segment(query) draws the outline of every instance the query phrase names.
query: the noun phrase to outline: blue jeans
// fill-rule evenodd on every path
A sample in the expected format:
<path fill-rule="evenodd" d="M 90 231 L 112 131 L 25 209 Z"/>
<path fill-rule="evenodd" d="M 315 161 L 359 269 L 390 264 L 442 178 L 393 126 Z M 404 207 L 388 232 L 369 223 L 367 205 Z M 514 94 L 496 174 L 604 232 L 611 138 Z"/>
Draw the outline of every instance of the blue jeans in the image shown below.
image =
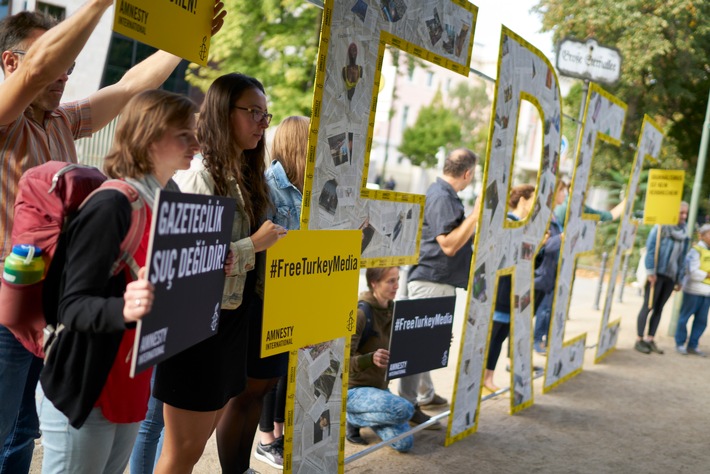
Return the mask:
<path fill-rule="evenodd" d="M 538 343 L 542 343 L 543 339 L 548 336 L 550 320 L 550 310 L 544 309 L 535 315 L 534 342 Z"/>
<path fill-rule="evenodd" d="M 77 429 L 71 426 L 67 417 L 62 413 L 45 397 L 40 388 L 38 390 L 40 427 L 42 431 L 44 455 L 42 465 L 42 474 L 68 473 L 77 474 L 123 474 L 127 465 L 140 423 L 112 423 L 103 416 L 100 408 L 94 408 L 81 428 Z"/>
<path fill-rule="evenodd" d="M 708 313 L 710 306 L 710 296 L 707 297 L 698 295 L 689 294 L 684 292 L 675 336 L 676 346 L 683 346 L 687 343 L 687 348 L 697 348 L 700 339 L 707 325 Z M 696 315 L 694 317 L 689 339 L 688 341 L 687 324 L 692 315 Z"/>
<path fill-rule="evenodd" d="M 130 460 L 130 474 L 152 474 L 162 449 L 164 437 L 163 402 L 155 398 L 151 395 L 149 399 L 147 412 L 145 420 L 141 422 L 137 437 L 133 449 Z M 151 389 L 155 379 L 155 369 L 151 381 Z"/>
<path fill-rule="evenodd" d="M 0 474 L 28 473 L 30 468 L 35 439 L 39 438 L 39 424 L 35 401 L 35 390 L 43 364 L 42 359 L 36 357 L 24 348 L 7 328 L 0 326 L 0 441 L 2 448 L 0 459 Z"/>
<path fill-rule="evenodd" d="M 412 417 L 414 410 L 413 405 L 403 398 L 393 394 L 388 390 L 384 390 L 371 387 L 354 387 L 349 389 L 346 407 L 346 416 L 347 422 L 356 427 L 369 427 L 383 440 L 388 440 L 409 430 L 408 422 Z M 406 452 L 412 449 L 414 436 L 410 435 L 390 445 L 399 452 Z"/>

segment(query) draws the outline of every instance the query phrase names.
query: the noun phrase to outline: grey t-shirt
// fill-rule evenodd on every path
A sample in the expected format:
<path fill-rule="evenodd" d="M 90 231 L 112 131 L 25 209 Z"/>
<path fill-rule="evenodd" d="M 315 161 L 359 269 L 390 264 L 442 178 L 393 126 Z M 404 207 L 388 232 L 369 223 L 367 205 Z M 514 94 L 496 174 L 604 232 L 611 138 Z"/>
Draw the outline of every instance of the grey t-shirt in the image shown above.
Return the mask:
<path fill-rule="evenodd" d="M 421 280 L 448 284 L 462 288 L 467 287 L 469 271 L 472 255 L 472 238 L 452 257 L 445 255 L 436 239 L 437 236 L 449 233 L 461 225 L 465 217 L 463 204 L 450 184 L 442 179 L 438 178 L 427 191 L 418 264 L 412 267 L 409 273 L 408 281 Z"/>

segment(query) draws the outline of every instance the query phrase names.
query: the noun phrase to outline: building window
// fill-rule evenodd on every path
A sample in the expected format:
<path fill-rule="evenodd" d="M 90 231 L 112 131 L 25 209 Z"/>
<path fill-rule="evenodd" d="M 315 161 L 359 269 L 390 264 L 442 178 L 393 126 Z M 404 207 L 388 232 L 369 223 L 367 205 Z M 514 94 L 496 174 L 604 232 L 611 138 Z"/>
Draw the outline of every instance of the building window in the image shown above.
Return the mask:
<path fill-rule="evenodd" d="M 434 78 L 434 73 L 432 72 L 428 72 L 427 75 L 427 85 L 428 87 L 432 87 Z"/>
<path fill-rule="evenodd" d="M 409 67 L 408 74 L 408 80 L 409 82 L 413 82 L 414 78 L 415 67 Z"/>
<path fill-rule="evenodd" d="M 10 14 L 10 7 L 9 0 L 0 0 L 0 19 L 4 18 Z"/>
<path fill-rule="evenodd" d="M 66 15 L 66 9 L 63 7 L 39 1 L 37 1 L 35 10 L 41 12 L 53 17 L 59 21 L 65 20 Z"/>
<path fill-rule="evenodd" d="M 122 35 L 114 32 L 112 36 L 105 67 L 101 83 L 101 88 L 117 83 L 130 68 L 157 51 L 157 49 Z M 169 91 L 182 94 L 188 94 L 189 85 L 184 79 L 186 70 L 189 62 L 183 59 L 163 85 L 162 88 Z"/>
<path fill-rule="evenodd" d="M 401 126 L 401 130 L 405 130 L 407 127 L 407 122 L 409 110 L 409 106 L 405 105 L 403 108 L 402 113 Z"/>

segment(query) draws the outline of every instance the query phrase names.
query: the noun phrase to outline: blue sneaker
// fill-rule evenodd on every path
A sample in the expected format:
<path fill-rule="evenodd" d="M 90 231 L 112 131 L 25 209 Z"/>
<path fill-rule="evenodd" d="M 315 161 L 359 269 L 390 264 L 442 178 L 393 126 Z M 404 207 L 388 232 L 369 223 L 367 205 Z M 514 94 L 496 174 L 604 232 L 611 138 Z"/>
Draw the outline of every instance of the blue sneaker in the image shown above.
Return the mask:
<path fill-rule="evenodd" d="M 534 342 L 533 348 L 535 352 L 541 355 L 546 355 L 546 349 L 542 342 Z"/>

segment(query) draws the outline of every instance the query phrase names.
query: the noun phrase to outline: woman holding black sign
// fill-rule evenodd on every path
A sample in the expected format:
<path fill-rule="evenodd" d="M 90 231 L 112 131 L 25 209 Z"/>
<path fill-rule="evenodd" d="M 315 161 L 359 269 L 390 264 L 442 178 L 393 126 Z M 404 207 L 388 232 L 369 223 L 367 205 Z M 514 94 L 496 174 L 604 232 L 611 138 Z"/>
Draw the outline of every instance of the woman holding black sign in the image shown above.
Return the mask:
<path fill-rule="evenodd" d="M 356 331 L 351 338 L 349 387 L 346 409 L 346 436 L 349 441 L 358 444 L 368 444 L 359 434 L 360 428 L 368 426 L 384 441 L 409 431 L 409 422 L 414 412 L 414 406 L 403 398 L 393 394 L 388 389 L 386 372 L 389 361 L 389 347 L 392 322 L 394 300 L 399 286 L 399 267 L 387 267 L 385 268 L 368 268 L 365 273 L 369 291 L 361 293 L 358 307 Z M 413 435 L 390 444 L 398 452 L 408 452 L 413 447 Z"/>
<path fill-rule="evenodd" d="M 234 257 L 233 271 L 228 274 L 224 288 L 218 334 L 159 364 L 155 378 L 154 397 L 164 402 L 165 438 L 156 473 L 171 473 L 191 472 L 215 428 L 223 472 L 243 472 L 247 469 L 261 404 L 260 397 L 253 425 L 244 428 L 245 420 L 251 422 L 254 415 L 249 414 L 238 420 L 229 415 L 241 392 L 249 390 L 246 371 L 247 351 L 251 336 L 249 328 L 253 303 L 260 300 L 256 293 L 255 255 L 273 245 L 287 233 L 283 227 L 263 220 L 270 202 L 264 176 L 265 164 L 264 132 L 272 119 L 267 110 L 264 88 L 258 80 L 242 74 L 232 73 L 217 78 L 207 91 L 197 124 L 197 135 L 203 155 L 194 159 L 190 170 L 175 177 L 183 192 L 233 197 L 237 202 L 230 249 Z M 237 467 L 233 458 L 243 451 L 236 448 L 247 436 L 249 445 L 246 449 L 246 467 Z M 223 422 L 219 422 L 227 410 Z"/>
<path fill-rule="evenodd" d="M 61 276 L 58 319 L 64 326 L 47 358 L 41 380 L 44 393 L 38 405 L 44 448 L 43 472 L 123 472 L 127 464 L 140 422 L 145 417 L 150 387 L 151 369 L 130 378 L 130 357 L 135 337 L 135 323 L 151 311 L 154 287 L 144 278 L 145 268 L 140 268 L 137 280 L 126 267 L 115 273 L 113 267 L 121 253 L 123 239 L 130 232 L 133 215 L 131 202 L 123 192 L 111 189 L 92 195 L 71 221 L 54 257 L 65 262 Z M 160 90 L 143 92 L 130 100 L 123 110 L 117 127 L 112 151 L 105 159 L 104 170 L 109 177 L 125 180 L 139 192 L 137 203 L 146 207 L 148 225 L 136 230 L 142 239 L 132 258 L 137 267 L 144 267 L 149 239 L 151 206 L 156 189 L 179 190 L 171 178 L 176 170 L 188 168 L 193 155 L 198 151 L 194 130 L 194 115 L 198 107 L 188 98 Z M 47 279 L 54 278 L 51 267 Z"/>

